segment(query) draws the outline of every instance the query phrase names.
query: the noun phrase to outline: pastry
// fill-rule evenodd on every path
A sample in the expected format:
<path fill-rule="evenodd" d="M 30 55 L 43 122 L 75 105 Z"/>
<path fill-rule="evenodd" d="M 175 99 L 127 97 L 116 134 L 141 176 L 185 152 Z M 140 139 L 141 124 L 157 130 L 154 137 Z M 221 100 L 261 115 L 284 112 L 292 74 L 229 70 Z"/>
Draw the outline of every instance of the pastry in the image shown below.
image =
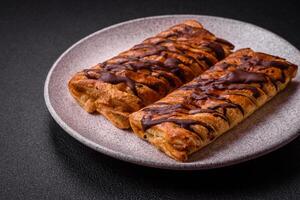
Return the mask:
<path fill-rule="evenodd" d="M 223 60 L 219 62 L 190 82 L 177 89 L 160 100 L 130 115 L 130 120 L 131 126 L 136 135 L 149 142 L 172 158 L 181 161 L 186 161 L 189 155 L 197 151 L 210 143 L 225 132 L 235 126 L 264 104 L 287 86 L 287 85 L 296 74 L 297 70 L 297 66 L 279 57 L 257 52 L 248 48 L 236 51 Z"/>
<path fill-rule="evenodd" d="M 102 63 L 96 65 L 89 69 L 84 70 L 74 75 L 68 84 L 69 90 L 71 94 L 86 111 L 90 113 L 100 113 L 113 123 L 116 127 L 125 129 L 130 127 L 128 119 L 129 114 L 138 110 L 160 99 L 172 91 L 200 74 L 211 66 L 231 53 L 234 46 L 225 40 L 216 37 L 208 31 L 199 23 L 193 20 L 187 20 L 164 31 L 153 37 L 146 39 L 141 43 L 124 52 Z"/>

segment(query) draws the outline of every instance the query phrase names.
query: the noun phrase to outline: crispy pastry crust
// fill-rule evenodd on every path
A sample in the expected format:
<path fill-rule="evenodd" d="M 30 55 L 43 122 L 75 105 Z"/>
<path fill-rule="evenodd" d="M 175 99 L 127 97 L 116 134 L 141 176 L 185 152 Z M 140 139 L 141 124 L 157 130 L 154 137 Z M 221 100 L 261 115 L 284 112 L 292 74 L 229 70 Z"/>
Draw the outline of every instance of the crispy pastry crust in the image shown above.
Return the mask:
<path fill-rule="evenodd" d="M 135 46 L 127 51 L 121 53 L 117 56 L 95 66 L 90 69 L 84 70 L 74 75 L 68 84 L 69 90 L 72 95 L 85 110 L 90 113 L 96 112 L 102 114 L 116 126 L 120 128 L 129 128 L 128 115 L 160 99 L 170 92 L 197 76 L 214 64 L 228 55 L 233 47 L 233 45 L 223 39 L 217 38 L 211 33 L 203 28 L 201 24 L 193 20 L 189 20 L 165 30 L 154 37 L 148 38 L 140 44 Z"/>
<path fill-rule="evenodd" d="M 250 49 L 242 49 L 237 51 L 215 65 L 195 79 L 171 93 L 157 102 L 144 108 L 141 110 L 130 115 L 130 119 L 131 127 L 138 136 L 146 140 L 152 144 L 172 158 L 181 161 L 186 161 L 189 155 L 197 151 L 213 141 L 222 134 L 230 129 L 246 118 L 257 109 L 286 87 L 287 85 L 296 74 L 297 70 L 297 66 L 281 58 L 262 53 L 255 52 Z"/>

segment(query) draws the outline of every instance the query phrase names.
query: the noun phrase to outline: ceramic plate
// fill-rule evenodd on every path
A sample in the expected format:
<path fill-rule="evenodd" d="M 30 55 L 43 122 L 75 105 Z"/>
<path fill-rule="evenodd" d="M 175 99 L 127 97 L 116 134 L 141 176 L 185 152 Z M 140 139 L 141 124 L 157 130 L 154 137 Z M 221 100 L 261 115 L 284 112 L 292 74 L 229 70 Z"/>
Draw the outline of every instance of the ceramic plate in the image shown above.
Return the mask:
<path fill-rule="evenodd" d="M 146 142 L 139 139 L 131 132 L 118 129 L 101 116 L 86 113 L 74 100 L 68 92 L 67 83 L 73 74 L 83 69 L 107 59 L 153 35 L 175 24 L 187 19 L 194 19 L 199 21 L 209 30 L 219 37 L 224 38 L 235 44 L 236 49 L 250 47 L 255 50 L 281 56 L 296 64 L 300 65 L 300 52 L 284 39 L 264 29 L 251 24 L 235 20 L 209 16 L 193 15 L 172 15 L 143 18 L 129 21 L 114 25 L 96 32 L 79 41 L 62 54 L 52 67 L 46 79 L 44 93 L 46 104 L 51 114 L 58 124 L 68 133 L 82 143 L 100 152 L 121 160 L 152 167 L 161 168 L 187 170 L 214 168 L 231 165 L 257 157 L 272 151 L 286 144 L 298 136 L 300 129 L 300 78 L 299 74 L 286 90 L 278 95 L 272 100 L 239 125 L 219 138 L 214 142 L 192 156 L 189 162 L 181 163 L 171 159 Z"/>

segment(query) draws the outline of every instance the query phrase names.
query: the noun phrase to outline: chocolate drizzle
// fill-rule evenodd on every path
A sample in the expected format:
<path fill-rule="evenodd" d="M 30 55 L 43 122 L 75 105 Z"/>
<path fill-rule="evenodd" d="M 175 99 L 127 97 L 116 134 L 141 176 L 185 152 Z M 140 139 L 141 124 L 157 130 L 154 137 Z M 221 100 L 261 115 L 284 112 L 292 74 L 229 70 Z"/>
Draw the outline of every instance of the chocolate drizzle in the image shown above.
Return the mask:
<path fill-rule="evenodd" d="M 125 82 L 133 92 L 134 94 L 138 94 L 137 93 L 135 86 L 135 82 L 129 78 L 124 76 L 125 77 L 121 76 L 117 76 L 114 74 L 109 73 L 105 72 L 106 73 L 101 73 L 100 79 L 105 82 L 115 84 L 123 82 Z"/>
<path fill-rule="evenodd" d="M 280 69 L 282 74 L 284 75 L 284 70 L 288 69 L 290 65 L 281 61 L 270 61 L 262 60 L 248 56 L 242 56 L 240 65 L 226 63 L 226 62 L 216 65 L 216 67 L 220 67 L 227 72 L 224 76 L 216 79 L 204 79 L 200 77 L 195 79 L 191 83 L 181 87 L 179 90 L 190 90 L 193 92 L 180 103 L 170 105 L 164 102 L 157 102 L 152 106 L 142 109 L 145 113 L 141 122 L 144 131 L 152 126 L 166 122 L 172 122 L 190 131 L 195 132 L 191 126 L 196 125 L 200 125 L 206 128 L 210 132 L 214 130 L 212 126 L 202 121 L 196 120 L 186 120 L 180 119 L 181 114 L 189 115 L 193 115 L 201 113 L 206 113 L 222 119 L 230 125 L 230 121 L 227 116 L 227 109 L 230 108 L 239 110 L 241 114 L 245 114 L 242 106 L 231 101 L 227 95 L 227 94 L 240 96 L 248 98 L 255 106 L 256 103 L 255 99 L 260 97 L 263 90 L 264 85 L 270 83 L 274 85 L 277 91 L 277 85 L 273 77 L 269 76 L 265 73 L 260 72 L 259 68 L 269 68 L 274 67 Z M 238 93 L 221 93 L 225 90 L 247 90 L 251 92 L 252 96 Z M 215 99 L 218 104 L 213 106 L 202 108 L 203 102 L 211 99 Z M 279 80 L 285 82 L 285 75 L 283 80 Z M 151 119 L 156 115 L 156 119 Z M 228 71 L 229 67 L 233 67 Z M 255 67 L 255 72 L 252 71 Z"/>
<path fill-rule="evenodd" d="M 207 42 L 209 43 L 205 43 L 204 46 L 209 48 L 212 49 L 213 52 L 215 52 L 217 59 L 220 60 L 224 58 L 225 58 L 225 53 L 223 47 L 219 44 L 215 42 Z"/>
<path fill-rule="evenodd" d="M 203 95 L 209 94 L 211 90 L 247 90 L 251 91 L 253 96 L 256 98 L 260 96 L 260 92 L 257 88 L 256 86 L 252 86 L 248 84 L 252 83 L 256 83 L 260 84 L 266 81 L 265 75 L 263 74 L 245 71 L 244 71 L 240 69 L 236 69 L 235 71 L 229 73 L 225 76 L 219 79 L 200 79 L 195 83 L 186 85 L 180 88 L 182 90 L 186 90 L 195 89 L 199 91 L 203 92 Z"/>
<path fill-rule="evenodd" d="M 198 65 L 202 70 L 206 70 L 210 66 L 214 64 L 215 60 L 213 59 L 214 55 L 210 53 L 211 58 L 203 53 L 196 53 L 191 50 L 193 48 L 186 38 L 193 37 L 198 35 L 196 34 L 208 34 L 206 30 L 193 27 L 183 24 L 180 28 L 170 30 L 168 34 L 155 36 L 146 40 L 142 43 L 134 46 L 130 51 L 135 51 L 135 53 L 127 55 L 126 52 L 121 54 L 109 61 L 99 64 L 100 69 L 92 69 L 84 70 L 86 77 L 92 79 L 98 79 L 111 84 L 125 83 L 138 98 L 138 94 L 136 84 L 136 80 L 128 72 L 132 71 L 137 72 L 141 70 L 148 70 L 151 76 L 158 79 L 163 80 L 168 83 L 164 94 L 191 80 L 195 74 L 186 72 L 185 67 L 191 67 L 191 63 Z M 210 41 L 205 41 L 197 47 L 205 51 L 205 47 L 210 49 L 216 56 L 217 60 L 221 59 L 225 57 L 225 52 L 222 45 L 228 45 L 230 49 L 234 47 L 230 43 L 219 39 L 213 39 Z M 140 84 L 148 87 L 157 92 L 161 93 L 161 81 L 156 80 L 160 82 L 154 83 L 141 82 Z M 165 57 L 164 61 L 151 60 L 149 57 L 155 55 Z M 184 40 L 177 41 L 177 38 L 185 38 Z M 148 57 L 147 61 L 144 57 Z"/>
<path fill-rule="evenodd" d="M 101 79 L 103 81 L 107 83 L 116 84 L 121 83 L 123 82 L 127 84 L 130 89 L 131 89 L 134 94 L 138 94 L 137 93 L 135 85 L 135 82 L 129 78 L 124 76 L 118 76 L 109 72 L 103 72 L 97 76 L 93 75 L 95 74 L 88 73 L 91 71 L 85 71 L 85 75 L 90 79 Z"/>
<path fill-rule="evenodd" d="M 279 82 L 284 83 L 286 79 L 284 72 L 284 70 L 288 69 L 291 64 L 287 62 L 272 60 L 263 60 L 256 58 L 255 58 L 248 56 L 243 56 L 241 59 L 242 63 L 239 67 L 242 69 L 248 69 L 254 66 L 259 69 L 257 70 L 267 69 L 273 67 L 281 70 L 281 78 L 277 80 L 271 77 L 271 81 L 276 88 L 277 86 L 278 85 L 274 84 L 277 81 L 281 81 Z"/>
<path fill-rule="evenodd" d="M 236 70 L 230 73 L 226 76 L 225 77 L 220 79 L 221 80 L 216 82 L 219 83 L 226 84 L 239 83 L 245 84 L 256 83 L 262 83 L 266 81 L 265 75 L 263 74 L 251 72 L 246 71 L 238 69 L 236 69 Z"/>

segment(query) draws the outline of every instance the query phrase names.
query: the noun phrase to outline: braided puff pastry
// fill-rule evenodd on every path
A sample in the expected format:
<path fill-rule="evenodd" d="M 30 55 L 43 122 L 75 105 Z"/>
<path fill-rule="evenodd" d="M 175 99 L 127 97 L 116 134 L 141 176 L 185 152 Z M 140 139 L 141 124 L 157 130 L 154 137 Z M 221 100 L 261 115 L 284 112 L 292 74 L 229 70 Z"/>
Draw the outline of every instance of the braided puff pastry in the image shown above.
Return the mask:
<path fill-rule="evenodd" d="M 228 55 L 233 47 L 233 45 L 222 39 L 217 38 L 211 33 L 203 28 L 201 24 L 193 20 L 189 20 L 174 26 L 160 33 L 154 37 L 148 38 L 140 44 L 112 58 L 89 69 L 84 70 L 76 74 L 69 82 L 68 86 L 71 94 L 88 113 L 97 112 L 102 114 L 116 126 L 120 128 L 130 128 L 128 118 L 129 114 L 138 110 L 160 99 L 173 90 L 194 78 L 214 64 Z"/>
<path fill-rule="evenodd" d="M 180 161 L 184 161 L 188 159 L 188 155 L 200 149 L 213 141 L 222 134 L 236 125 L 243 120 L 269 100 L 279 92 L 284 89 L 291 80 L 296 74 L 297 70 L 297 66 L 281 58 L 262 53 L 253 52 L 250 48 L 237 51 L 215 65 L 195 79 L 171 93 L 164 98 L 151 105 L 146 107 L 141 110 L 130 115 L 130 119 L 131 127 L 138 136 L 148 141 L 162 151 L 172 158 Z"/>

